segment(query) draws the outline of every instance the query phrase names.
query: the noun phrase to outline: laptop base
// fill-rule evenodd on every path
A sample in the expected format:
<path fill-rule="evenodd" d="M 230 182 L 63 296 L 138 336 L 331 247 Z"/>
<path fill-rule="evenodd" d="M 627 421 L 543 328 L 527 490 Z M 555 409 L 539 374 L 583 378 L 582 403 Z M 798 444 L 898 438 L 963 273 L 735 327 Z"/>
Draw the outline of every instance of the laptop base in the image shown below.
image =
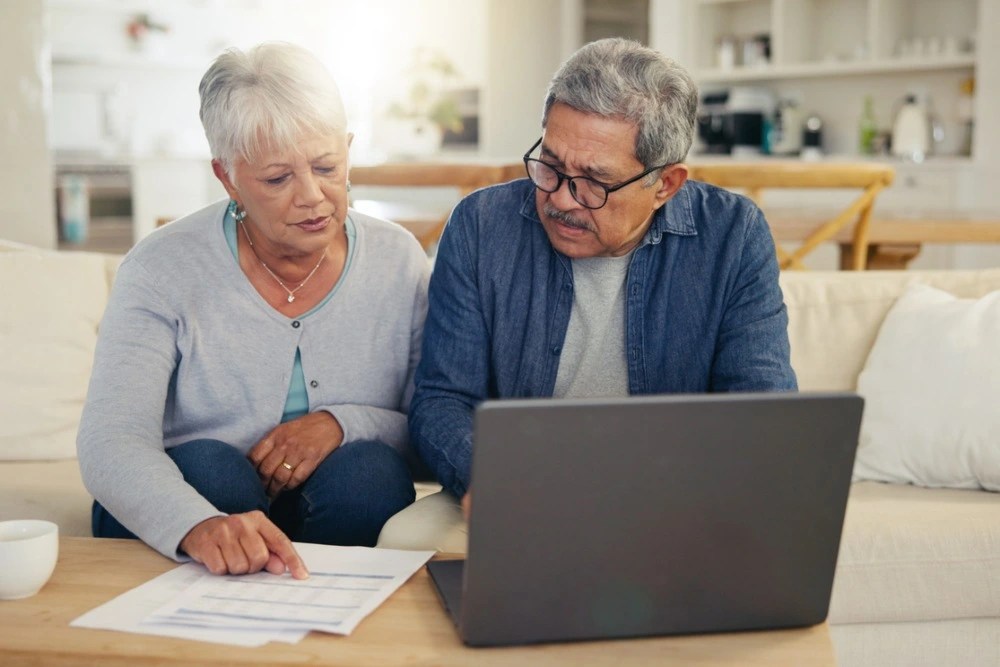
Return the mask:
<path fill-rule="evenodd" d="M 459 626 L 462 598 L 463 577 L 465 561 L 461 559 L 453 560 L 432 561 L 427 564 L 427 568 L 439 596 L 444 606 L 457 628 Z"/>

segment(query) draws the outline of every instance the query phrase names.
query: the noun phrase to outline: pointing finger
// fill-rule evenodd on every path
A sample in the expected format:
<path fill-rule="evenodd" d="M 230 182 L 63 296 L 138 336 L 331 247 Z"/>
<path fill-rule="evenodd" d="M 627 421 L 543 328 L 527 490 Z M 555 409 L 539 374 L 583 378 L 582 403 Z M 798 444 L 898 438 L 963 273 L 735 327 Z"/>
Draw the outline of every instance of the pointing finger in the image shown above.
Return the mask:
<path fill-rule="evenodd" d="M 271 552 L 280 558 L 295 579 L 308 579 L 309 573 L 303 561 L 286 535 L 272 523 L 268 522 L 260 526 L 260 531 Z"/>

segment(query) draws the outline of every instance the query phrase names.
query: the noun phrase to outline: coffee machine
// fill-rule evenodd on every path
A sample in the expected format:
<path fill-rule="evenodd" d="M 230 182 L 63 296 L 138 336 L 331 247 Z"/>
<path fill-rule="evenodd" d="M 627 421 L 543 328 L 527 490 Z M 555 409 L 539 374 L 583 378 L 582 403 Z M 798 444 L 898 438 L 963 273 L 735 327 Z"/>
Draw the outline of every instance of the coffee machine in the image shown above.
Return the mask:
<path fill-rule="evenodd" d="M 736 156 L 759 155 L 763 150 L 765 120 L 774 113 L 775 98 L 772 92 L 766 88 L 745 86 L 738 86 L 730 88 L 703 92 L 697 120 L 697 133 L 699 152 L 711 154 L 728 154 Z"/>

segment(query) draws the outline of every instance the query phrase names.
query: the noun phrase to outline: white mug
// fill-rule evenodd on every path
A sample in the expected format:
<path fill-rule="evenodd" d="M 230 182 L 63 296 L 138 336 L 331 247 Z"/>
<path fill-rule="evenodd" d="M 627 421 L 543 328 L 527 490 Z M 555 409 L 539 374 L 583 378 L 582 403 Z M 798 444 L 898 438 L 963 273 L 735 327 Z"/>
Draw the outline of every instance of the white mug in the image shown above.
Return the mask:
<path fill-rule="evenodd" d="M 58 557 L 58 526 L 52 522 L 40 520 L 13 520 L 0 522 L 0 600 L 12 600 L 30 597 L 38 592 L 50 578 L 54 570 Z"/>

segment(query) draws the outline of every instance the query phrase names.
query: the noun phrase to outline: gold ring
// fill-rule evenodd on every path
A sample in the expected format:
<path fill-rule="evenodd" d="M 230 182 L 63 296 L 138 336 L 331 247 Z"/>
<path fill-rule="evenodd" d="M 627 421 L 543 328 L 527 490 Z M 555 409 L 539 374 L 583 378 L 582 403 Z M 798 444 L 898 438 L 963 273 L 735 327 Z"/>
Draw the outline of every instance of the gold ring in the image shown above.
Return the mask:
<path fill-rule="evenodd" d="M 286 462 L 282 462 L 280 465 L 285 468 L 290 472 L 293 471 L 293 466 L 289 464 Z"/>

